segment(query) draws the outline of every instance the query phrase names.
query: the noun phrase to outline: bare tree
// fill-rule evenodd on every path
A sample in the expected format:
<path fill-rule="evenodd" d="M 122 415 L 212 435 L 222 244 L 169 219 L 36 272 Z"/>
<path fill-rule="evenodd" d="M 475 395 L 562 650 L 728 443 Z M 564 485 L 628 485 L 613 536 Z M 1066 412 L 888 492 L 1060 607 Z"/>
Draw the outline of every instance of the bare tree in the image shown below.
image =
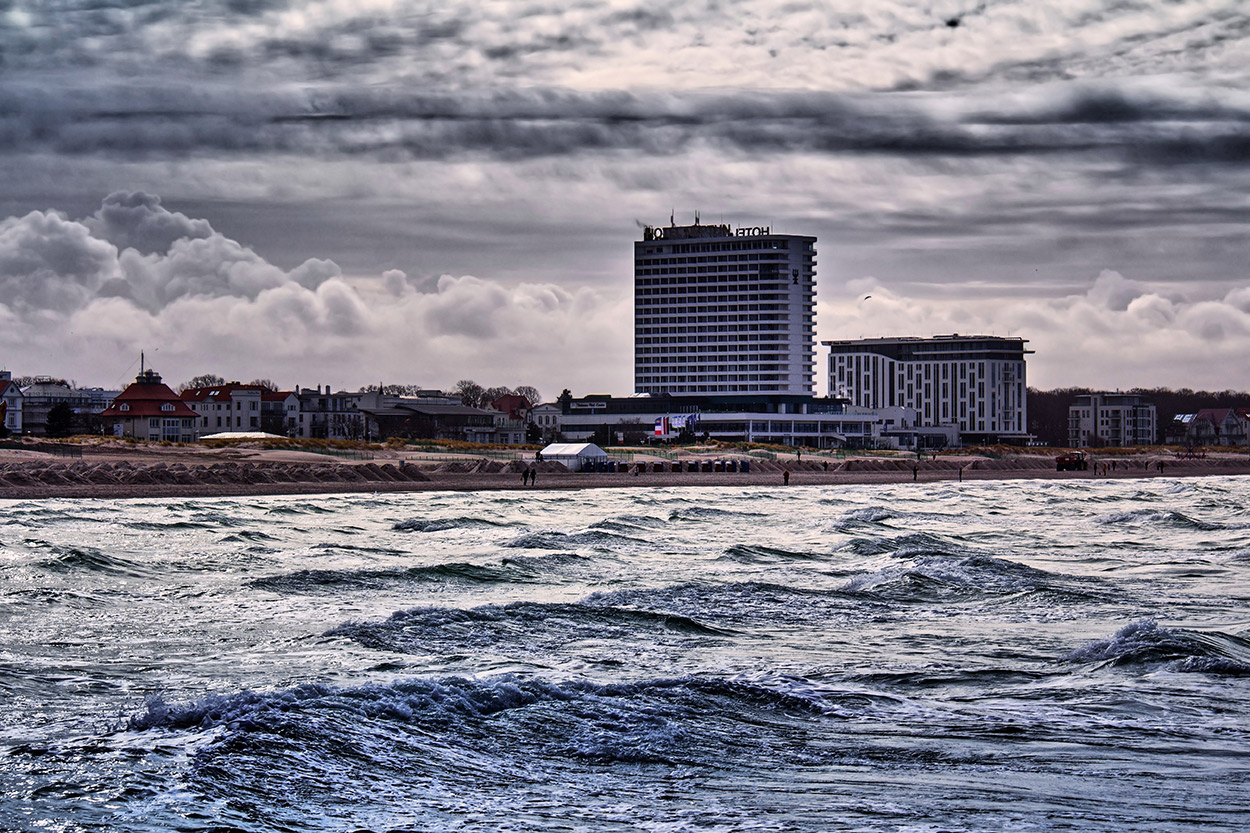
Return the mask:
<path fill-rule="evenodd" d="M 452 394 L 459 397 L 463 405 L 471 407 L 480 407 L 485 389 L 473 380 L 464 379 L 457 382 L 452 390 Z"/>
<path fill-rule="evenodd" d="M 515 388 L 515 393 L 523 397 L 529 401 L 532 407 L 541 404 L 541 395 L 536 387 L 525 385 Z"/>
<path fill-rule="evenodd" d="M 279 389 L 277 385 L 270 379 L 257 378 L 248 383 L 250 386 L 259 387 L 269 392 L 277 392 Z"/>
<path fill-rule="evenodd" d="M 210 387 L 225 384 L 225 379 L 219 375 L 211 374 L 202 374 L 194 377 L 190 380 L 181 384 L 177 388 L 178 393 L 191 389 Z"/>
<path fill-rule="evenodd" d="M 363 393 L 380 392 L 385 395 L 404 396 L 411 396 L 416 395 L 423 389 L 422 386 L 414 384 L 368 384 L 359 388 L 359 392 Z"/>
<path fill-rule="evenodd" d="M 58 378 L 34 376 L 18 376 L 10 380 L 18 387 L 24 388 L 37 383 L 46 383 L 70 388 L 74 387 L 69 380 Z"/>
<path fill-rule="evenodd" d="M 494 402 L 502 397 L 514 394 L 513 389 L 503 386 L 497 386 L 483 390 L 481 407 L 488 407 Z"/>

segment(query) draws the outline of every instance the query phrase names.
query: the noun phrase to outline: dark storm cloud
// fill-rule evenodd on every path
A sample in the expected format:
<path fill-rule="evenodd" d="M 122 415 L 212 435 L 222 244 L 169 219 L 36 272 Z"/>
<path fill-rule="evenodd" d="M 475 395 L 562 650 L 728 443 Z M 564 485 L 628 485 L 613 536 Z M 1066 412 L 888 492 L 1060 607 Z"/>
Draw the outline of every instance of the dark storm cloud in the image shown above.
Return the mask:
<path fill-rule="evenodd" d="M 263 152 L 292 152 L 335 155 L 375 154 L 423 159 L 481 156 L 509 159 L 608 151 L 670 155 L 701 144 L 729 152 L 984 156 L 1101 151 L 1124 153 L 1159 163 L 1187 162 L 1236 163 L 1246 159 L 1245 127 L 1250 118 L 1244 99 L 1210 97 L 1195 101 L 1167 91 L 1144 95 L 1076 85 L 1049 91 L 1035 102 L 1013 101 L 995 110 L 982 106 L 963 114 L 960 98 L 911 95 L 852 96 L 821 93 L 666 94 L 588 93 L 549 89 L 450 94 L 335 88 L 254 93 L 202 86 L 184 91 L 173 85 L 74 90 L 50 101 L 33 87 L 0 95 L 0 140 L 10 150 L 145 156 L 178 153 L 217 155 Z"/>

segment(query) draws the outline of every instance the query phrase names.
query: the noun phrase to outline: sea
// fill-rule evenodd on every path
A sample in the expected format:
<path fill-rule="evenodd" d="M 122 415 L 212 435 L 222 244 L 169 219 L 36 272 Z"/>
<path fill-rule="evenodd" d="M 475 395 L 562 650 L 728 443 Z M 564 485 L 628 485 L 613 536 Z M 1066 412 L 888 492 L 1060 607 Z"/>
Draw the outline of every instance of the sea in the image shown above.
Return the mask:
<path fill-rule="evenodd" d="M 1237 831 L 1250 828 L 1250 477 L 879 484 L 872 485 L 498 491 L 183 499 L 0 501 L 0 831 L 905 831 Z"/>

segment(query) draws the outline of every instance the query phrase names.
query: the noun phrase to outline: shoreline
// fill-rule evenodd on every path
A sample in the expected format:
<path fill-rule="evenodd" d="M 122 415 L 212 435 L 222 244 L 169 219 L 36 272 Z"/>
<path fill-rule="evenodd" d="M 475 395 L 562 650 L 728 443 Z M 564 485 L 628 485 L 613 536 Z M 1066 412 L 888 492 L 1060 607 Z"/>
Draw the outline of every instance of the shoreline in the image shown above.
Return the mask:
<path fill-rule="evenodd" d="M 1153 461 L 1136 461 L 1096 475 L 1093 471 L 1057 472 L 1051 457 L 1024 456 L 1014 458 L 954 460 L 849 459 L 825 471 L 821 463 L 769 462 L 748 473 L 720 472 L 570 473 L 542 463 L 534 485 L 522 485 L 518 467 L 505 465 L 492 472 L 449 472 L 428 469 L 403 460 L 361 463 L 335 462 L 294 463 L 277 459 L 249 459 L 188 467 L 177 461 L 170 467 L 156 455 L 110 467 L 106 464 L 41 457 L 37 459 L 0 458 L 0 502 L 54 499 L 196 498 L 455 491 L 567 491 L 608 488 L 745 487 L 786 488 L 783 471 L 790 470 L 789 486 L 862 485 L 1008 480 L 1115 480 L 1250 475 L 1250 458 L 1228 457 L 1165 461 L 1162 473 Z M 94 472 L 107 477 L 129 476 L 143 482 L 86 482 Z"/>

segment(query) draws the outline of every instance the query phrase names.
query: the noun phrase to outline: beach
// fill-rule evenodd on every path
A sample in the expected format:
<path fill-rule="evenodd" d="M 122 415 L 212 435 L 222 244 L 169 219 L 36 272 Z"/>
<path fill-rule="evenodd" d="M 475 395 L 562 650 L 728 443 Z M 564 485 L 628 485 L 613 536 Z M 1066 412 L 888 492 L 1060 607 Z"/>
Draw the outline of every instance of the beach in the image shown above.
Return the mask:
<path fill-rule="evenodd" d="M 1232 453 L 1185 459 L 1163 453 L 1097 458 L 1087 471 L 1056 471 L 1053 455 L 1020 453 L 992 457 L 948 454 L 917 458 L 850 454 L 843 458 L 814 457 L 768 460 L 752 459 L 750 472 L 709 471 L 673 472 L 671 462 L 644 458 L 644 472 L 570 472 L 559 463 L 493 460 L 468 454 L 451 459 L 402 450 L 380 449 L 368 460 L 341 460 L 314 452 L 284 449 L 171 447 L 117 445 L 85 446 L 81 458 L 69 459 L 27 449 L 0 449 L 0 499 L 190 497 L 430 491 L 560 490 L 596 488 L 631 488 L 820 485 L 1033 479 L 1112 479 L 1250 474 L 1250 457 Z M 522 483 L 521 473 L 528 468 L 537 471 L 533 484 Z M 733 459 L 733 455 L 704 454 L 700 460 Z"/>

